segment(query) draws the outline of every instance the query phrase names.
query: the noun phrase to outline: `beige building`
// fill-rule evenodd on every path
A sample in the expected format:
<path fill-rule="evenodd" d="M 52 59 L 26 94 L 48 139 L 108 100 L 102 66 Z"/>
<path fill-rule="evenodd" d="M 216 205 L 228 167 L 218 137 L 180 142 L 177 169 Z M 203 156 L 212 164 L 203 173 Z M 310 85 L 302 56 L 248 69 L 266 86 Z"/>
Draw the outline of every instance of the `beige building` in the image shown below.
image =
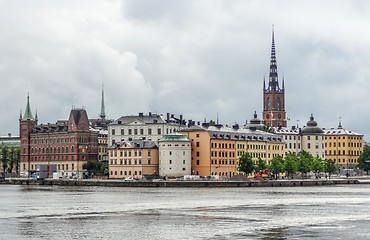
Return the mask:
<path fill-rule="evenodd" d="M 168 135 L 164 135 L 159 141 L 159 176 L 178 177 L 182 177 L 186 175 L 191 175 L 191 141 L 186 137 L 188 136 L 178 133 L 173 133 Z"/>
<path fill-rule="evenodd" d="M 285 152 L 287 153 L 291 152 L 297 154 L 303 150 L 309 152 L 313 156 L 318 156 L 323 159 L 325 159 L 325 137 L 323 129 L 319 127 L 317 123 L 314 119 L 313 115 L 311 115 L 310 119 L 307 123 L 307 125 L 302 128 L 297 128 L 293 126 L 292 128 L 278 128 L 280 127 L 273 128 L 276 134 L 280 136 L 284 139 L 285 143 Z"/>
<path fill-rule="evenodd" d="M 139 179 L 146 175 L 158 175 L 158 148 L 156 144 L 152 141 L 143 141 L 138 140 L 136 141 L 132 141 L 122 142 L 116 143 L 111 146 L 108 151 L 109 155 L 109 178 L 114 179 L 124 178 L 131 177 L 137 179 Z"/>

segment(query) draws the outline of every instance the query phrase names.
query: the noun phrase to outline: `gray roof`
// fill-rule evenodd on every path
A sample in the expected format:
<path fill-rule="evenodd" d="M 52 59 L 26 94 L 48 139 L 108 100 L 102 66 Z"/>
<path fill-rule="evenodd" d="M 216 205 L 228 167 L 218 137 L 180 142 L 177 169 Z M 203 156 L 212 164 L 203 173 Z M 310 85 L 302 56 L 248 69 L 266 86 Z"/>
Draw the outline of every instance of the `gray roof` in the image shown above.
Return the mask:
<path fill-rule="evenodd" d="M 111 147 L 110 145 L 110 149 L 117 149 L 124 143 L 126 143 L 132 146 L 132 148 L 137 149 L 149 149 L 158 148 L 157 144 L 153 141 L 147 140 L 134 140 L 130 141 L 115 142 Z"/>
<path fill-rule="evenodd" d="M 113 121 L 110 125 L 121 125 L 128 124 L 135 121 L 140 121 L 146 123 L 144 124 L 159 123 L 166 123 L 162 116 L 156 114 L 152 114 L 150 115 L 144 115 L 138 116 L 140 115 L 130 116 L 122 116 L 119 118 Z"/>
<path fill-rule="evenodd" d="M 330 135 L 334 136 L 335 135 L 346 135 L 359 136 L 363 136 L 363 134 L 358 133 L 348 130 L 341 128 L 333 128 L 329 129 L 324 129 L 325 136 L 326 135 Z"/>
<path fill-rule="evenodd" d="M 315 121 L 313 116 L 312 113 L 310 119 L 307 123 L 307 126 L 303 127 L 302 132 L 303 135 L 318 134 L 323 134 L 324 132 L 318 125 L 316 121 Z"/>
<path fill-rule="evenodd" d="M 284 142 L 282 137 L 275 134 L 259 130 L 255 130 L 239 128 L 224 127 L 224 126 L 220 127 L 210 126 L 208 128 L 199 126 L 192 126 L 194 127 L 182 130 L 180 131 L 182 132 L 203 131 L 207 131 L 209 135 L 212 139 L 216 139 L 237 140 L 258 141 L 275 142 Z"/>

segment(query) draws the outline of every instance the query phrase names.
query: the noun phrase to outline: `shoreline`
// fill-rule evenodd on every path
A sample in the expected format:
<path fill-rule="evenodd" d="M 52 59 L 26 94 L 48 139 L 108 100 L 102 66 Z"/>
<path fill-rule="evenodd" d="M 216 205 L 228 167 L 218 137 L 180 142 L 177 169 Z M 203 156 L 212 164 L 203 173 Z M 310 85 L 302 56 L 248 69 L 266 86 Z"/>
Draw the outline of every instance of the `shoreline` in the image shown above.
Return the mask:
<path fill-rule="evenodd" d="M 187 188 L 192 187 L 197 188 L 206 187 L 210 188 L 217 187 L 286 187 L 309 186 L 323 186 L 343 184 L 370 184 L 370 178 L 360 178 L 338 179 L 330 179 L 326 180 L 316 179 L 303 179 L 281 180 L 270 180 L 260 181 L 252 179 L 249 181 L 179 181 L 135 181 L 113 180 L 100 180 L 96 179 L 80 180 L 54 180 L 52 179 L 40 180 L 16 178 L 12 179 L 7 179 L 0 181 L 0 184 L 13 185 L 41 185 L 50 186 L 54 185 L 61 186 L 93 186 L 116 187 L 185 187 Z"/>

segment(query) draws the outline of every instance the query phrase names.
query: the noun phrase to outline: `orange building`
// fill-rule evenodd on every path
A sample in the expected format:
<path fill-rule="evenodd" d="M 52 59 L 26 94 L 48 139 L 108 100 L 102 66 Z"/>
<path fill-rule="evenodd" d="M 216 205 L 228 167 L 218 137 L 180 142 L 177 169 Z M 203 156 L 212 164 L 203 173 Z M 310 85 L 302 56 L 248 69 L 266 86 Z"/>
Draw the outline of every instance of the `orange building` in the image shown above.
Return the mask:
<path fill-rule="evenodd" d="M 264 158 L 271 158 L 277 154 L 284 156 L 284 146 L 285 144 L 281 137 L 276 135 L 258 130 L 246 129 L 241 129 L 236 125 L 231 128 L 229 127 L 223 127 L 222 125 L 210 126 L 203 124 L 203 126 L 193 126 L 187 129 L 181 130 L 181 133 L 186 135 L 191 140 L 192 146 L 192 159 L 191 163 L 192 169 L 192 174 L 199 175 L 203 177 L 207 176 L 218 175 L 225 178 L 229 178 L 238 173 L 237 169 L 239 156 L 242 151 L 240 146 L 244 144 L 246 150 L 246 146 L 250 145 L 252 149 L 251 155 L 264 154 Z M 253 149 L 251 143 L 254 142 L 261 143 L 264 147 Z M 270 142 L 274 139 L 274 143 Z M 258 153 L 262 151 L 264 153 Z"/>

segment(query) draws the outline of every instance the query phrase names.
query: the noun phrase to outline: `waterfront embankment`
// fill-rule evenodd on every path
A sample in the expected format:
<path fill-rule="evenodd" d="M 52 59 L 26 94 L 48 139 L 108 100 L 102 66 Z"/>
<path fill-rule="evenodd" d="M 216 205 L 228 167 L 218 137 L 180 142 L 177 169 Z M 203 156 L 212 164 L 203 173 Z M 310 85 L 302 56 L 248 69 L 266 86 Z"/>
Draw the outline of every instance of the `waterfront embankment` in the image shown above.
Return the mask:
<path fill-rule="evenodd" d="M 370 178 L 359 178 L 337 179 L 305 179 L 283 180 L 273 180 L 259 181 L 255 180 L 243 181 L 135 181 L 113 180 L 98 180 L 94 179 L 88 180 L 56 180 L 50 179 L 42 180 L 38 180 L 19 178 L 13 178 L 11 179 L 6 179 L 0 182 L 1 184 L 24 185 L 48 185 L 71 186 L 95 186 L 118 187 L 193 187 L 197 188 L 202 187 L 285 187 L 308 186 L 321 186 L 343 184 L 370 184 Z"/>

